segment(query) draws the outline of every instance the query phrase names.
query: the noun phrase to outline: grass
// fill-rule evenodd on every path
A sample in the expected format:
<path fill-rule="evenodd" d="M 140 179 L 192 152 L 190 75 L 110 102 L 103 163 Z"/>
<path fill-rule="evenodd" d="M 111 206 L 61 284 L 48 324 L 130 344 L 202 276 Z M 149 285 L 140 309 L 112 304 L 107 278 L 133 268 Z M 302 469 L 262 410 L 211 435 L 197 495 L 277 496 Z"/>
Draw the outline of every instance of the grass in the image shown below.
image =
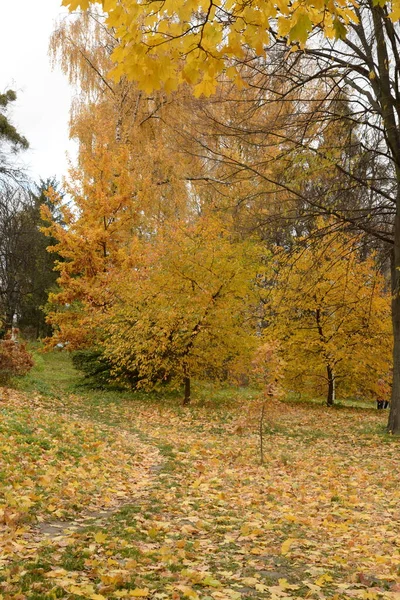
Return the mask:
<path fill-rule="evenodd" d="M 20 390 L 29 393 L 38 393 L 48 397 L 60 397 L 73 391 L 75 387 L 83 384 L 83 378 L 74 368 L 68 354 L 56 351 L 43 353 L 38 345 L 34 344 L 30 349 L 33 355 L 34 361 L 34 367 L 26 376 L 15 381 L 15 386 Z"/>
<path fill-rule="evenodd" d="M 181 403 L 182 395 L 179 390 L 165 390 L 149 393 L 121 389 L 115 386 L 110 386 L 102 388 L 91 387 L 85 377 L 74 368 L 68 352 L 57 351 L 43 352 L 39 344 L 32 344 L 30 349 L 34 357 L 35 365 L 28 375 L 15 381 L 14 385 L 20 390 L 29 393 L 38 393 L 46 396 L 59 398 L 68 394 L 78 393 L 85 398 L 89 398 L 92 405 L 117 402 L 124 400 L 135 402 L 144 402 L 157 405 L 161 402 L 165 405 L 171 405 L 179 408 Z M 254 400 L 259 392 L 251 387 L 243 387 L 239 388 L 223 384 L 215 384 L 195 381 L 192 385 L 192 396 L 195 402 L 191 409 L 202 408 L 216 410 L 220 408 L 223 413 L 241 403 Z M 334 403 L 333 410 L 355 409 L 375 411 L 375 405 L 372 401 L 356 398 L 339 399 Z M 325 399 L 308 397 L 295 393 L 289 393 L 283 401 L 293 406 L 304 405 L 310 408 L 325 405 Z"/>

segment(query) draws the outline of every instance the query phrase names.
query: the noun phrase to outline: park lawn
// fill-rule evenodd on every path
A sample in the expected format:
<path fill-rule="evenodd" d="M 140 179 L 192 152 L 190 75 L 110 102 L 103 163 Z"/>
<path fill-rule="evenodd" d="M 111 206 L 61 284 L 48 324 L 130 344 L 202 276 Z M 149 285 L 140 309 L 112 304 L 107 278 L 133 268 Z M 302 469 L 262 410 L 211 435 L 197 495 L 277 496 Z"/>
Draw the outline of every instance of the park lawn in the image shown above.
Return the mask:
<path fill-rule="evenodd" d="M 200 401 L 183 410 L 174 395 L 147 395 L 77 388 L 78 376 L 70 369 L 70 377 L 56 378 L 57 369 L 67 373 L 66 358 L 44 357 L 41 374 L 36 372 L 24 382 L 25 391 L 4 393 L 0 409 L 5 474 L 0 481 L 0 490 L 5 516 L 1 527 L 0 592 L 5 600 L 146 598 L 224 600 L 310 598 L 400 599 L 400 557 L 400 440 L 384 434 L 386 414 L 372 409 L 329 409 L 313 403 L 268 402 L 264 424 L 264 464 L 260 465 L 257 405 L 249 390 L 197 391 Z M 47 377 L 46 364 L 52 364 L 51 382 Z"/>

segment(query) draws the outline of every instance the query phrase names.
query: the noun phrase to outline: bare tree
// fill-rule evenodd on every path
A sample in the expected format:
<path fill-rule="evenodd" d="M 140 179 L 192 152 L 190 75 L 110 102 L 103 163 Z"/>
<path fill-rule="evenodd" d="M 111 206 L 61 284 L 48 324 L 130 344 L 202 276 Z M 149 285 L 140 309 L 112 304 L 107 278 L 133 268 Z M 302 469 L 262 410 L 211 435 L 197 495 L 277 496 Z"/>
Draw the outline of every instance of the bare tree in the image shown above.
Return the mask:
<path fill-rule="evenodd" d="M 28 274 L 32 260 L 31 243 L 31 228 L 26 221 L 24 211 L 30 203 L 29 195 L 19 186 L 2 182 L 0 186 L 0 303 L 4 330 L 8 330 L 13 326 L 14 318 L 17 316 L 22 297 L 29 292 Z"/>

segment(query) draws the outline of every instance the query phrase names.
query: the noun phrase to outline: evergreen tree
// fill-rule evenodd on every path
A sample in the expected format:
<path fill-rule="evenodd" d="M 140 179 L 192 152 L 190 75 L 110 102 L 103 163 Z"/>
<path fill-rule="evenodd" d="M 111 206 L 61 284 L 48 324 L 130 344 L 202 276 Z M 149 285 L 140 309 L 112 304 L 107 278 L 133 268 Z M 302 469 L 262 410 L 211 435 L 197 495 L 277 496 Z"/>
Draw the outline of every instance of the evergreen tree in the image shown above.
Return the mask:
<path fill-rule="evenodd" d="M 41 230 L 45 224 L 41 216 L 41 206 L 46 206 L 56 222 L 61 223 L 61 216 L 57 215 L 55 207 L 47 197 L 46 193 L 50 188 L 60 194 L 55 178 L 51 178 L 41 181 L 31 193 L 31 201 L 24 211 L 22 217 L 26 224 L 26 229 L 28 234 L 31 259 L 26 274 L 26 282 L 27 286 L 26 293 L 21 296 L 18 319 L 18 325 L 25 333 L 37 339 L 51 334 L 51 328 L 46 322 L 44 308 L 48 299 L 48 293 L 55 290 L 58 273 L 54 271 L 55 262 L 61 259 L 57 254 L 48 252 L 47 248 L 55 243 L 54 239 L 45 235 Z"/>
<path fill-rule="evenodd" d="M 27 149 L 29 146 L 27 139 L 19 133 L 15 126 L 11 124 L 8 114 L 10 104 L 16 100 L 16 92 L 9 90 L 4 93 L 0 94 L 0 182 L 17 181 L 21 179 L 21 169 L 16 165 L 14 160 L 10 160 L 10 156 L 21 150 Z"/>
<path fill-rule="evenodd" d="M 17 97 L 15 91 L 9 90 L 3 94 L 0 94 L 0 142 L 7 142 L 11 144 L 15 150 L 28 148 L 29 144 L 26 138 L 19 133 L 16 128 L 12 125 L 7 116 L 7 109 L 10 103 L 15 101 Z"/>

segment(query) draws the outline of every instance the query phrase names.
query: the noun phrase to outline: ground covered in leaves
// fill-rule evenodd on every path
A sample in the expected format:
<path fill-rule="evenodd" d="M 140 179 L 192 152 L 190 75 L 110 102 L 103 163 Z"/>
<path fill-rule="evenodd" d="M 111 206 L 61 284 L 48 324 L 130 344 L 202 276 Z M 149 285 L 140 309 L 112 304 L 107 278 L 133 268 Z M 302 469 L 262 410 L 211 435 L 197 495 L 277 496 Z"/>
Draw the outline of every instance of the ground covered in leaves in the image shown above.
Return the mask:
<path fill-rule="evenodd" d="M 255 420 L 245 418 L 248 407 L 241 399 L 216 406 L 212 403 L 183 410 L 176 402 L 108 397 L 72 394 L 49 397 L 3 390 L 0 405 L 0 598 L 7 600 L 155 598 L 217 600 L 323 598 L 400 599 L 400 441 L 384 434 L 384 411 L 353 409 L 330 410 L 315 404 L 269 403 L 265 418 L 265 465 L 260 465 Z"/>

